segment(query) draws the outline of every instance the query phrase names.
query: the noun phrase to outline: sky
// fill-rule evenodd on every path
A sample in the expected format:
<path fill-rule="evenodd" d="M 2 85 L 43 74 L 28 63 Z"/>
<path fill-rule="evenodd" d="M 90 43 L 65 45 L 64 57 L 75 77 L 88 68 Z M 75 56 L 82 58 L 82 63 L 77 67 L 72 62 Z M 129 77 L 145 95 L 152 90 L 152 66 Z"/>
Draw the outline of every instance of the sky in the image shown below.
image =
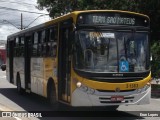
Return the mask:
<path fill-rule="evenodd" d="M 22 12 L 23 26 L 25 28 L 27 28 L 32 27 L 39 24 L 44 23 L 46 21 L 50 20 L 50 17 L 48 15 L 44 15 L 49 13 L 45 10 L 39 10 L 36 8 L 37 4 L 37 0 L 0 0 L 0 40 L 7 40 L 7 36 L 16 32 L 20 31 L 21 23 L 21 14 Z M 43 14 L 40 14 L 41 13 Z"/>

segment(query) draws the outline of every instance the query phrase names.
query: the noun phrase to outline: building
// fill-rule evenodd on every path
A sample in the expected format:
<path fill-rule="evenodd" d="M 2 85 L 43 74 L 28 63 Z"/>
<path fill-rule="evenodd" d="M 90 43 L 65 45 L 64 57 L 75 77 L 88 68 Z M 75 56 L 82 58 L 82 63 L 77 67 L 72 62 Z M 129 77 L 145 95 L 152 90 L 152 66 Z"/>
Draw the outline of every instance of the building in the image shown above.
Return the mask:
<path fill-rule="evenodd" d="M 0 40 L 0 65 L 3 64 L 7 63 L 6 62 L 6 49 L 5 44 L 6 46 L 6 40 Z"/>

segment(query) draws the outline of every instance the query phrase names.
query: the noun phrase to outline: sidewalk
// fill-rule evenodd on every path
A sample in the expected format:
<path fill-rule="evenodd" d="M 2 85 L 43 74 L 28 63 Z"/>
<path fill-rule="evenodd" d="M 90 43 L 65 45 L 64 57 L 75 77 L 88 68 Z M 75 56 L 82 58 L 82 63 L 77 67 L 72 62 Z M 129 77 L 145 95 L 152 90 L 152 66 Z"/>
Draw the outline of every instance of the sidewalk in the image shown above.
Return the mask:
<path fill-rule="evenodd" d="M 160 86 L 160 78 L 156 79 L 153 79 L 151 83 L 152 84 L 159 84 Z"/>
<path fill-rule="evenodd" d="M 151 95 L 152 97 L 156 97 L 160 98 L 160 78 L 158 79 L 153 79 L 151 83 Z"/>

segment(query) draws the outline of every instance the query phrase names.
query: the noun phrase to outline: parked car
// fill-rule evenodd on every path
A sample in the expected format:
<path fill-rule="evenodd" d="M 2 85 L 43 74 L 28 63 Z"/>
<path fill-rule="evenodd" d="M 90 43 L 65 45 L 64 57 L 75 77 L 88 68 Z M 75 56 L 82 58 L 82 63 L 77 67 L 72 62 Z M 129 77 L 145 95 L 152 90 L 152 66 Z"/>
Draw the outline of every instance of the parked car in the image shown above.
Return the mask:
<path fill-rule="evenodd" d="M 1 67 L 2 71 L 5 71 L 6 69 L 6 64 L 2 64 Z"/>

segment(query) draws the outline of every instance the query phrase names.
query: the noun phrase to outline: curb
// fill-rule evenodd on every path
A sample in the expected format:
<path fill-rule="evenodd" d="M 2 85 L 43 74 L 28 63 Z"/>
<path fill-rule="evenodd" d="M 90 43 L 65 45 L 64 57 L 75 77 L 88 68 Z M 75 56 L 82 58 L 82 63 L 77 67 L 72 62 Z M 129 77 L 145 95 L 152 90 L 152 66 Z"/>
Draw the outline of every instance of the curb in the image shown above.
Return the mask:
<path fill-rule="evenodd" d="M 9 108 L 4 105 L 0 103 L 0 111 L 5 112 L 13 112 L 14 110 Z M 17 117 L 1 117 L 4 118 L 15 118 L 17 120 L 36 120 L 34 119 L 38 120 L 35 118 L 31 118 Z"/>
<path fill-rule="evenodd" d="M 0 103 L 0 111 L 13 111 L 13 110 Z"/>

